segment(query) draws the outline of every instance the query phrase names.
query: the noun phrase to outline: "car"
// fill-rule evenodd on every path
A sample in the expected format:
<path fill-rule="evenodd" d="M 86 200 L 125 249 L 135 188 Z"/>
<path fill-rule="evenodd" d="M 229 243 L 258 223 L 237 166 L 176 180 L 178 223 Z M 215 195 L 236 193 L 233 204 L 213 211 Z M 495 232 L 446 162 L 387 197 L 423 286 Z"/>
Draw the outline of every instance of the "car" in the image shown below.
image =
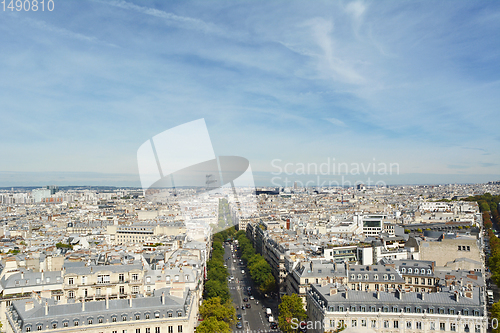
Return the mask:
<path fill-rule="evenodd" d="M 271 322 L 270 328 L 273 329 L 277 329 L 278 327 L 277 323 L 273 322 L 272 324 Z"/>
<path fill-rule="evenodd" d="M 244 302 L 248 302 L 248 298 L 246 297 L 244 298 L 243 299 Z"/>
<path fill-rule="evenodd" d="M 237 314 L 236 318 L 237 316 L 237 320 L 242 320 L 242 315 L 241 314 Z"/>
<path fill-rule="evenodd" d="M 247 303 L 246 306 L 246 308 L 251 308 L 251 304 Z"/>
<path fill-rule="evenodd" d="M 233 259 L 233 263 L 236 263 L 236 261 L 237 260 Z"/>
<path fill-rule="evenodd" d="M 237 322 L 236 327 L 236 328 L 240 329 L 243 328 L 242 323 L 241 322 Z"/>
<path fill-rule="evenodd" d="M 245 305 L 242 305 L 241 308 L 241 310 L 245 310 Z"/>
<path fill-rule="evenodd" d="M 250 295 L 250 300 L 254 300 L 254 296 L 252 295 Z"/>
<path fill-rule="evenodd" d="M 259 303 L 259 301 L 257 299 L 256 302 L 257 306 Z"/>
<path fill-rule="evenodd" d="M 245 274 L 245 271 L 243 270 L 240 271 L 242 272 L 240 273 Z"/>

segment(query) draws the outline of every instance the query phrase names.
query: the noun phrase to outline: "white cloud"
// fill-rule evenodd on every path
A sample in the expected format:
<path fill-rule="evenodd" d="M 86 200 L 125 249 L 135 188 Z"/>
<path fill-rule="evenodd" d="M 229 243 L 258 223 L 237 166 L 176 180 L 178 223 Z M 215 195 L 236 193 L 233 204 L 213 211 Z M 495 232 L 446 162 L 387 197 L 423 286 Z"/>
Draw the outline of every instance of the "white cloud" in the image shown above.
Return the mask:
<path fill-rule="evenodd" d="M 342 121 L 338 119 L 334 118 L 325 118 L 325 120 L 326 120 L 333 124 L 334 125 L 343 127 L 347 127 L 347 125 Z"/>

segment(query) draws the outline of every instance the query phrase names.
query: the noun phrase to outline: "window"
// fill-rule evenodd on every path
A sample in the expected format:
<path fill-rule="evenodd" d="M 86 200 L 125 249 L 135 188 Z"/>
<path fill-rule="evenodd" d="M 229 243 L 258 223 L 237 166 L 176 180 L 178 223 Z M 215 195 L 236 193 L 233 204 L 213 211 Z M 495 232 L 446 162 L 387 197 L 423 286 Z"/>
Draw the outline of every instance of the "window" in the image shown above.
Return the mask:
<path fill-rule="evenodd" d="M 139 292 L 139 286 L 133 286 L 132 289 L 132 294 L 138 294 Z"/>
<path fill-rule="evenodd" d="M 366 311 L 366 307 L 365 306 L 361 306 L 360 309 L 361 312 L 365 312 Z"/>
<path fill-rule="evenodd" d="M 178 317 L 182 317 L 182 312 L 180 311 L 177 312 Z"/>
<path fill-rule="evenodd" d="M 412 279 L 410 276 L 408 279 L 408 283 L 411 284 L 412 284 Z"/>
<path fill-rule="evenodd" d="M 96 288 L 96 296 L 100 296 L 101 294 L 101 288 Z"/>
<path fill-rule="evenodd" d="M 362 327 L 366 327 L 367 326 L 366 319 L 361 319 L 361 325 Z"/>
<path fill-rule="evenodd" d="M 68 297 L 69 299 L 73 299 L 75 296 L 74 295 L 74 291 L 69 291 L 68 293 Z"/>
<path fill-rule="evenodd" d="M 462 312 L 463 315 L 468 316 L 469 314 L 469 310 L 468 309 L 464 309 Z"/>
<path fill-rule="evenodd" d="M 145 314 L 145 319 L 150 319 L 150 314 L 148 313 Z"/>
<path fill-rule="evenodd" d="M 403 267 L 402 269 L 401 267 L 401 272 L 404 273 L 406 273 L 406 269 Z"/>
<path fill-rule="evenodd" d="M 78 321 L 74 321 L 74 326 L 78 326 L 79 324 L 79 322 Z"/>
<path fill-rule="evenodd" d="M 374 276 L 374 280 L 378 280 L 378 274 L 375 274 Z"/>
<path fill-rule="evenodd" d="M 127 317 L 126 316 L 122 316 L 122 321 L 127 321 Z"/>
<path fill-rule="evenodd" d="M 178 325 L 178 330 L 177 331 L 178 333 L 182 333 L 183 332 L 182 325 Z"/>
<path fill-rule="evenodd" d="M 399 328 L 399 321 L 395 321 L 394 320 L 393 325 L 395 329 Z"/>
<path fill-rule="evenodd" d="M 389 321 L 388 320 L 384 320 L 383 324 L 384 328 L 389 328 Z"/>
<path fill-rule="evenodd" d="M 90 326 L 93 322 L 93 320 L 92 319 L 88 319 L 88 323 Z"/>
<path fill-rule="evenodd" d="M 140 315 L 136 315 L 135 318 L 136 320 L 140 320 Z"/>
<path fill-rule="evenodd" d="M 467 251 L 470 251 L 470 246 L 467 246 Z"/>
<path fill-rule="evenodd" d="M 383 308 L 383 312 L 389 312 L 389 310 L 388 306 L 384 306 Z"/>
<path fill-rule="evenodd" d="M 30 332 L 31 331 L 31 327 L 29 326 L 27 327 L 26 328 L 26 332 Z"/>
<path fill-rule="evenodd" d="M 432 285 L 432 280 L 430 277 L 428 280 L 428 285 Z"/>
<path fill-rule="evenodd" d="M 466 332 L 470 332 L 469 326 L 470 325 L 466 324 L 464 326 L 464 331 Z"/>
<path fill-rule="evenodd" d="M 421 330 L 422 328 L 422 323 L 420 322 L 416 322 L 416 329 Z"/>
<path fill-rule="evenodd" d="M 124 278 L 124 274 L 122 273 L 120 273 L 118 277 L 118 281 L 121 283 L 123 283 L 125 281 Z"/>
<path fill-rule="evenodd" d="M 138 281 L 139 279 L 139 275 L 137 273 L 133 273 L 135 274 L 132 274 L 132 281 Z"/>
<path fill-rule="evenodd" d="M 351 327 L 357 327 L 357 320 L 352 320 L 351 323 Z"/>
<path fill-rule="evenodd" d="M 430 322 L 430 330 L 435 330 L 435 323 L 434 322 Z"/>
<path fill-rule="evenodd" d="M 135 330 L 136 333 L 140 333 L 140 328 L 136 328 L 136 332 Z"/>
<path fill-rule="evenodd" d="M 74 283 L 74 278 L 68 278 L 68 283 L 69 285 L 73 285 Z"/>
<path fill-rule="evenodd" d="M 159 318 L 160 317 L 160 313 L 159 312 L 155 312 L 155 318 Z M 170 315 L 169 317 L 171 317 Z"/>
<path fill-rule="evenodd" d="M 63 327 L 68 327 L 68 322 L 63 322 Z"/>
<path fill-rule="evenodd" d="M 414 269 L 414 274 L 419 274 L 419 269 L 417 268 Z"/>
<path fill-rule="evenodd" d="M 455 314 L 455 310 L 452 308 L 451 308 L 448 310 L 449 314 L 454 315 Z"/>
<path fill-rule="evenodd" d="M 430 269 L 428 269 L 427 272 L 428 275 L 431 275 L 432 274 L 432 270 Z"/>
<path fill-rule="evenodd" d="M 368 274 L 365 274 L 364 277 L 365 280 L 368 280 L 369 278 Z"/>
<path fill-rule="evenodd" d="M 98 323 L 103 323 L 103 318 L 98 318 Z"/>
<path fill-rule="evenodd" d="M 82 285 L 85 285 L 87 282 L 87 277 L 86 276 L 82 276 L 81 281 L 82 279 Z"/>
<path fill-rule="evenodd" d="M 358 274 L 357 278 L 358 276 L 358 280 L 362 280 L 362 275 L 360 274 Z"/>
<path fill-rule="evenodd" d="M 439 314 L 444 314 L 444 308 L 439 308 L 438 310 Z"/>
<path fill-rule="evenodd" d="M 407 321 L 406 324 L 406 328 L 411 329 L 412 327 L 412 322 L 411 321 Z"/>
<path fill-rule="evenodd" d="M 173 333 L 173 326 L 168 326 L 168 333 Z"/>
<path fill-rule="evenodd" d="M 429 308 L 428 311 L 429 314 L 434 314 L 434 308 Z"/>
<path fill-rule="evenodd" d="M 422 313 L 422 311 L 421 307 L 416 307 L 415 309 L 415 313 Z"/>
<path fill-rule="evenodd" d="M 120 286 L 119 288 L 119 292 L 121 295 L 125 294 L 124 287 L 125 286 Z"/>
<path fill-rule="evenodd" d="M 409 313 L 411 312 L 411 308 L 408 306 L 406 306 L 404 310 L 404 312 Z"/>
<path fill-rule="evenodd" d="M 115 316 L 112 317 L 112 322 L 116 322 L 117 321 L 117 317 Z"/>
<path fill-rule="evenodd" d="M 384 274 L 383 277 L 384 280 L 388 280 L 388 275 L 386 274 Z"/>
<path fill-rule="evenodd" d="M 110 283 L 110 276 L 108 275 L 98 275 L 97 279 L 97 283 L 99 284 Z"/>
<path fill-rule="evenodd" d="M 145 328 L 145 333 L 151 333 L 151 329 L 149 328 Z"/>
<path fill-rule="evenodd" d="M 475 325 L 475 333 L 480 333 L 481 331 L 481 326 L 479 325 Z"/>
<path fill-rule="evenodd" d="M 445 331 L 445 323 L 444 322 L 440 322 L 439 324 L 440 328 L 441 331 Z"/>
<path fill-rule="evenodd" d="M 356 311 L 356 307 L 355 306 L 351 306 L 350 309 L 351 312 L 355 312 Z"/>
<path fill-rule="evenodd" d="M 458 249 L 459 252 L 460 250 L 461 252 L 462 248 L 459 244 Z"/>
<path fill-rule="evenodd" d="M 38 325 L 37 328 L 38 331 L 41 331 L 42 330 L 42 326 L 40 325 Z"/>
<path fill-rule="evenodd" d="M 450 323 L 450 331 L 451 331 L 455 332 L 456 330 L 456 324 L 454 323 Z"/>
<path fill-rule="evenodd" d="M 343 312 L 344 311 L 344 307 L 343 306 L 339 306 L 339 312 Z"/>
<path fill-rule="evenodd" d="M 370 308 L 370 312 L 376 312 L 376 310 L 375 306 L 371 306 Z"/>
<path fill-rule="evenodd" d="M 52 326 L 53 329 L 56 329 L 57 327 L 57 323 L 53 323 Z"/>
<path fill-rule="evenodd" d="M 305 282 L 306 285 L 307 283 L 308 285 L 309 281 L 306 277 Z"/>

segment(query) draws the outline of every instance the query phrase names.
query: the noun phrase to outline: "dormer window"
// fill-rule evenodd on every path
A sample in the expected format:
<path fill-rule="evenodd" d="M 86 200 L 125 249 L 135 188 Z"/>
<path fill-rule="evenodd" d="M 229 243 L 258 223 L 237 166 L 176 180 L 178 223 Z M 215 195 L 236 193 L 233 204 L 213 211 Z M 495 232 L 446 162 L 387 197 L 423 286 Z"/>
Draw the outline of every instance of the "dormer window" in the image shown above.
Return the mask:
<path fill-rule="evenodd" d="M 374 280 L 378 280 L 379 279 L 378 274 L 375 274 L 374 276 Z"/>
<path fill-rule="evenodd" d="M 355 274 L 351 274 L 351 279 L 354 280 L 355 280 Z"/>
<path fill-rule="evenodd" d="M 401 268 L 401 272 L 404 273 L 406 273 L 406 269 L 405 268 Z"/>
<path fill-rule="evenodd" d="M 411 274 L 412 272 L 412 268 L 408 268 L 408 273 Z"/>

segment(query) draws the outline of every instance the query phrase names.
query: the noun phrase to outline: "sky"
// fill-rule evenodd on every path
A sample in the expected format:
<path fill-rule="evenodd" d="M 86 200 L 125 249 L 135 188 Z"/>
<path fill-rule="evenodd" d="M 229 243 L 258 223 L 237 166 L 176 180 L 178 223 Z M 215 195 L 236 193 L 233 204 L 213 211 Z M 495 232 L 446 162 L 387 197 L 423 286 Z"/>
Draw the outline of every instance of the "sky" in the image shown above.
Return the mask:
<path fill-rule="evenodd" d="M 308 177 L 340 181 L 342 172 L 351 181 L 380 181 L 389 184 L 467 183 L 500 180 L 500 1 L 291 1 L 56 1 L 52 11 L 19 11 L 0 8 L 0 186 L 57 185 L 93 185 L 140 186 L 136 153 L 142 144 L 159 133 L 204 117 L 215 154 L 219 156 L 242 156 L 249 160 L 257 185 L 279 185 L 286 180 L 303 180 Z M 317 170 L 321 164 L 328 164 L 322 172 Z"/>

